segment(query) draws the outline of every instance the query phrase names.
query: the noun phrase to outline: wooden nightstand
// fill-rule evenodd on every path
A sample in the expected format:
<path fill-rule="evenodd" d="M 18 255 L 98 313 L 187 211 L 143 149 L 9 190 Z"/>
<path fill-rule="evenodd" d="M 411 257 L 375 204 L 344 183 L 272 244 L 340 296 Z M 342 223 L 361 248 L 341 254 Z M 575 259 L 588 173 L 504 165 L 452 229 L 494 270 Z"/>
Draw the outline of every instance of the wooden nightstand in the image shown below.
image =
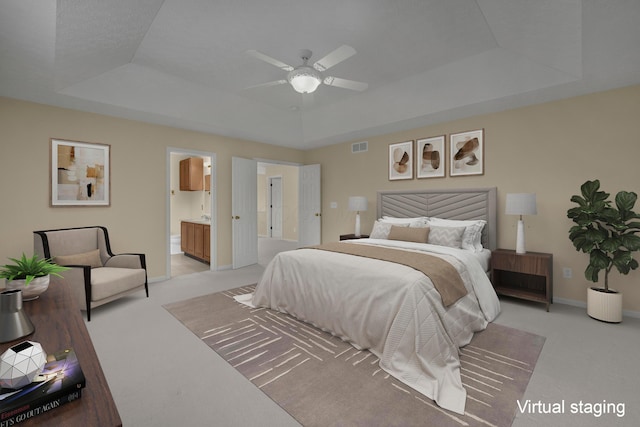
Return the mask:
<path fill-rule="evenodd" d="M 367 238 L 370 236 L 368 235 L 363 234 L 359 237 L 356 237 L 354 233 L 350 234 L 340 235 L 340 240 L 347 240 L 354 239 Z"/>
<path fill-rule="evenodd" d="M 515 297 L 527 300 L 546 303 L 547 312 L 553 300 L 553 255 L 548 253 L 528 252 L 524 254 L 516 254 L 514 250 L 499 249 L 492 251 L 491 264 L 491 280 L 497 294 Z"/>

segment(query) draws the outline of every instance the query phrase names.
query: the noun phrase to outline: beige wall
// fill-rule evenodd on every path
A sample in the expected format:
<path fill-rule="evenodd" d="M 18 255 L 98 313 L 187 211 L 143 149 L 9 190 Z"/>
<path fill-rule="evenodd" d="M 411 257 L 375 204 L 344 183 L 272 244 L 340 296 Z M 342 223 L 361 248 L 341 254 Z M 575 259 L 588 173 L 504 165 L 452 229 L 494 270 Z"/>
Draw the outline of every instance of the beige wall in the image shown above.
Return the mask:
<path fill-rule="evenodd" d="M 175 147 L 217 153 L 218 266 L 231 265 L 231 184 L 231 156 L 322 164 L 323 241 L 337 240 L 340 234 L 353 232 L 355 213 L 346 210 L 348 196 L 363 195 L 369 198 L 369 211 L 362 213 L 362 231 L 369 231 L 375 219 L 376 190 L 386 189 L 485 187 L 496 186 L 498 190 L 499 216 L 498 242 L 500 247 L 515 248 L 515 217 L 503 215 L 505 194 L 511 192 L 537 192 L 538 215 L 525 218 L 528 250 L 554 253 L 555 297 L 584 301 L 587 283 L 583 276 L 587 255 L 576 252 L 567 237 L 571 223 L 566 217 L 570 198 L 585 180 L 599 178 L 605 190 L 614 193 L 622 189 L 640 193 L 640 173 L 636 163 L 640 155 L 637 117 L 640 110 L 640 85 L 606 92 L 461 120 L 370 138 L 368 152 L 351 155 L 350 142 L 305 152 L 212 135 L 0 98 L 0 125 L 3 151 L 0 157 L 0 179 L 2 183 L 2 220 L 0 224 L 0 261 L 32 251 L 32 231 L 37 229 L 100 224 L 110 228 L 115 251 L 141 251 L 147 254 L 151 278 L 165 275 L 166 221 L 166 147 Z M 387 144 L 479 128 L 485 128 L 485 174 L 480 176 L 397 181 L 387 181 Z M 112 206 L 107 208 L 49 207 L 49 141 L 50 137 L 110 144 L 112 148 Z M 628 277 L 613 273 L 611 283 L 624 292 L 624 309 L 640 311 L 640 272 L 634 271 Z M 573 279 L 562 278 L 562 267 L 573 268 Z M 330 202 L 337 202 L 337 209 L 330 208 Z"/>
<path fill-rule="evenodd" d="M 109 228 L 114 252 L 146 252 L 150 278 L 164 277 L 166 270 L 167 188 L 166 166 L 167 146 L 216 153 L 217 205 L 218 226 L 217 235 L 217 266 L 231 265 L 231 158 L 234 156 L 303 163 L 304 152 L 270 145 L 87 113 L 4 98 L 0 98 L 0 126 L 2 138 L 2 153 L 0 157 L 0 176 L 2 200 L 0 228 L 0 264 L 8 262 L 7 258 L 33 252 L 32 230 L 92 225 L 103 225 Z M 79 141 L 111 144 L 111 207 L 49 207 L 49 141 L 51 137 Z"/>
<path fill-rule="evenodd" d="M 337 240 L 339 235 L 353 232 L 356 213 L 347 211 L 348 196 L 363 195 L 369 199 L 369 210 L 362 214 L 362 232 L 369 232 L 376 217 L 376 190 L 427 188 L 498 187 L 498 243 L 501 248 L 515 248 L 517 217 L 504 215 L 505 194 L 512 192 L 537 192 L 538 215 L 525 217 L 527 250 L 554 253 L 554 297 L 585 301 L 587 282 L 583 275 L 588 255 L 576 252 L 568 238 L 568 230 L 572 224 L 566 217 L 571 195 L 579 193 L 580 184 L 589 179 L 599 178 L 605 191 L 613 193 L 623 189 L 640 193 L 640 139 L 638 135 L 640 104 L 640 85 L 606 92 L 461 120 L 370 138 L 368 152 L 351 154 L 351 142 L 314 150 L 307 153 L 306 162 L 322 164 L 323 241 Z M 387 166 L 388 144 L 480 128 L 485 130 L 485 174 L 473 177 L 452 177 L 403 181 L 388 181 Z M 609 282 L 624 293 L 624 309 L 640 311 L 640 270 L 625 276 L 613 272 Z M 562 267 L 573 268 L 573 278 L 565 279 L 562 274 Z M 337 209 L 330 208 L 330 202 L 337 202 Z"/>

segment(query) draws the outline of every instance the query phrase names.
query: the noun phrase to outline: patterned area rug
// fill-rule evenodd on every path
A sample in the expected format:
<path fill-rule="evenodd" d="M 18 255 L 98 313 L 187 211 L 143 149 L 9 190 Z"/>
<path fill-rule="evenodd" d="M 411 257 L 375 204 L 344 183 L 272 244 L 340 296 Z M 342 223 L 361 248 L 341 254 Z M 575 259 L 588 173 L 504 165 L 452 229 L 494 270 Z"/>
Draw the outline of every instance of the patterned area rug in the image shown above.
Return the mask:
<path fill-rule="evenodd" d="M 236 302 L 232 297 L 252 292 L 253 285 L 222 292 L 199 297 L 163 306 L 175 317 L 304 426 L 511 426 L 517 410 L 517 401 L 522 398 L 544 343 L 544 337 L 492 323 L 486 330 L 476 334 L 471 343 L 461 350 L 461 376 L 468 395 L 465 416 L 439 408 L 434 402 L 398 381 L 379 368 L 377 358 L 368 351 L 359 351 L 344 341 L 287 315 L 267 309 L 253 309 Z"/>

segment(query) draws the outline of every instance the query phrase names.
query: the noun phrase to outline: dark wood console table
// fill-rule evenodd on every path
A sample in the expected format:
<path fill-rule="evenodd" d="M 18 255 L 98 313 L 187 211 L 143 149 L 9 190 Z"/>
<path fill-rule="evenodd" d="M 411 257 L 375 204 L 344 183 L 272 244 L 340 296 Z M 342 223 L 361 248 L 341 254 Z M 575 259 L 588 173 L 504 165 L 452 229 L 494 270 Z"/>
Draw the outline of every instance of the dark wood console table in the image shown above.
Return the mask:
<path fill-rule="evenodd" d="M 86 387 L 82 390 L 82 398 L 18 424 L 22 426 L 38 426 L 47 425 L 91 427 L 96 426 L 121 426 L 122 422 L 79 308 L 68 285 L 64 283 L 54 283 L 36 300 L 23 302 L 23 309 L 35 326 L 35 333 L 8 343 L 0 344 L 0 355 L 14 345 L 26 340 L 37 342 L 41 344 L 46 353 L 51 353 L 69 347 L 74 349 L 86 379 Z"/>

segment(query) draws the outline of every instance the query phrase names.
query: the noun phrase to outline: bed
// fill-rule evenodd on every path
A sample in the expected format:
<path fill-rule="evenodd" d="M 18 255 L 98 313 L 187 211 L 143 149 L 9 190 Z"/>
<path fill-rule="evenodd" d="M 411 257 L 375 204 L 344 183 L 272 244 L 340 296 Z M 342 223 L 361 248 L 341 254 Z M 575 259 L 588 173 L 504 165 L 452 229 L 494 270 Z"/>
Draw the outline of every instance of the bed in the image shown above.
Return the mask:
<path fill-rule="evenodd" d="M 496 247 L 496 188 L 418 191 L 380 191 L 377 197 L 377 219 L 370 238 L 326 244 L 332 248 L 321 247 L 305 248 L 280 253 L 270 262 L 256 287 L 252 300 L 254 306 L 266 307 L 290 314 L 349 342 L 357 348 L 367 349 L 379 358 L 380 367 L 400 381 L 435 401 L 440 407 L 463 414 L 467 395 L 460 378 L 459 348 L 469 343 L 475 332 L 483 330 L 500 312 L 499 302 L 488 278 L 490 250 Z M 442 269 L 432 273 L 409 263 L 410 258 L 439 265 Z M 461 295 L 444 298 L 448 293 L 442 285 L 451 286 L 449 278 L 461 288 Z M 429 243 L 422 243 L 422 238 L 404 237 L 429 235 Z M 443 234 L 448 238 L 442 241 L 438 240 Z M 371 250 L 378 255 L 370 257 Z"/>

